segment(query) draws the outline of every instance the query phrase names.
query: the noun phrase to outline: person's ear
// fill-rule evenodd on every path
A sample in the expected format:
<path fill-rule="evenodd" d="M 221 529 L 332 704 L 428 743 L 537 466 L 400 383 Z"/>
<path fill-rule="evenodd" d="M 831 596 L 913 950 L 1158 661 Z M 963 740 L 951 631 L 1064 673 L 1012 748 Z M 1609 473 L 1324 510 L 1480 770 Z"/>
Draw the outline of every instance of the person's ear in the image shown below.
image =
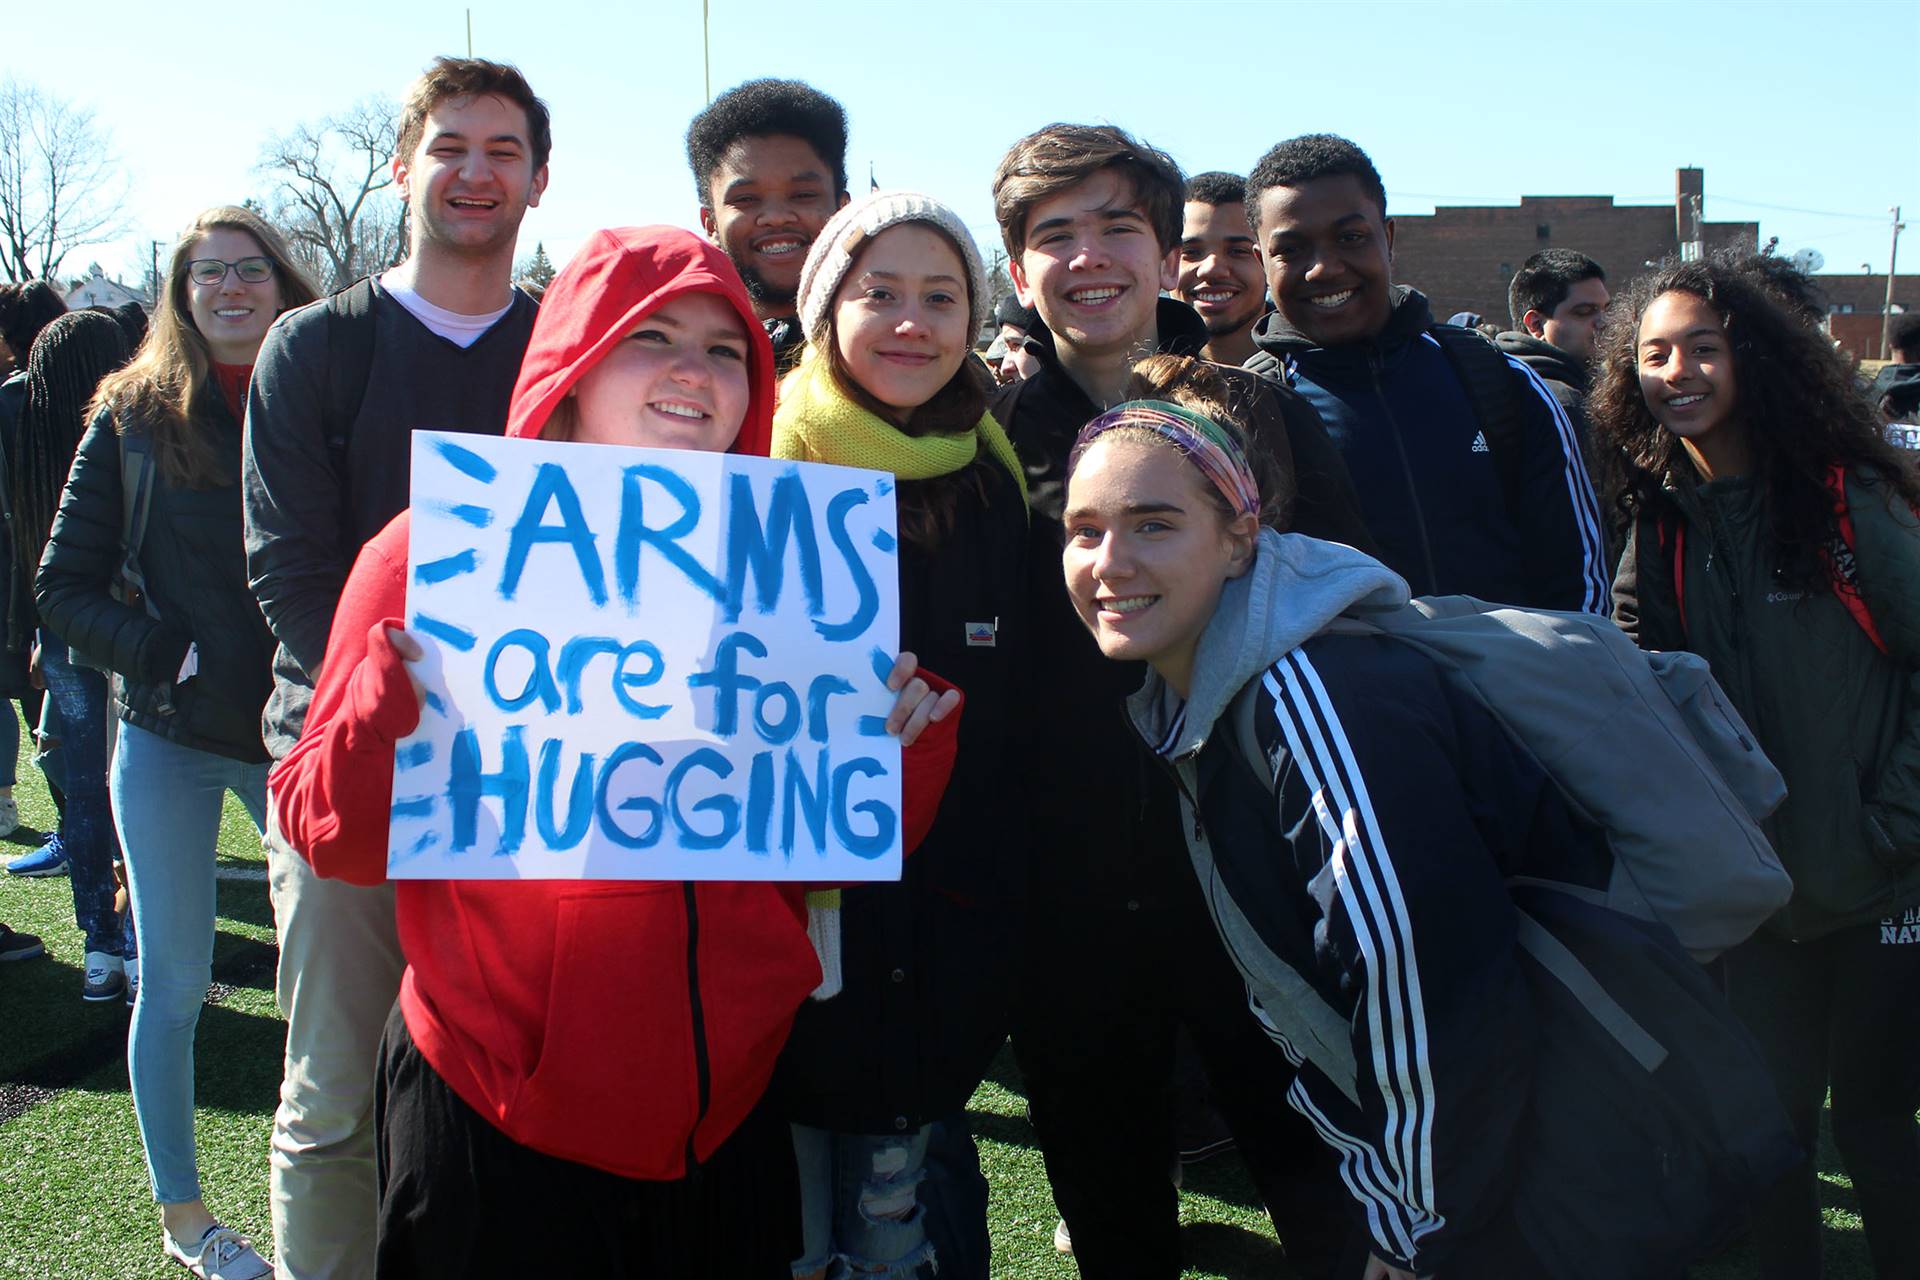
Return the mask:
<path fill-rule="evenodd" d="M 1163 291 L 1171 293 L 1178 281 L 1178 257 L 1179 247 L 1177 244 L 1162 256 L 1160 286 Z"/>
<path fill-rule="evenodd" d="M 1539 310 L 1529 308 L 1522 317 L 1522 327 L 1530 335 L 1535 338 L 1544 340 L 1546 317 Z"/>
<path fill-rule="evenodd" d="M 1255 557 L 1260 526 L 1257 515 L 1245 512 L 1235 518 L 1224 531 L 1230 545 L 1227 577 L 1234 578 L 1242 576 L 1252 567 Z"/>
<path fill-rule="evenodd" d="M 550 171 L 548 165 L 542 165 L 535 173 L 530 187 L 528 203 L 528 208 L 536 208 L 548 184 Z"/>
<path fill-rule="evenodd" d="M 843 190 L 839 192 L 836 210 L 847 206 L 850 202 L 851 197 L 848 191 Z"/>
<path fill-rule="evenodd" d="M 716 244 L 720 243 L 715 212 L 711 207 L 702 206 L 699 212 L 699 219 L 702 230 L 709 240 Z"/>
<path fill-rule="evenodd" d="M 1387 260 L 1391 264 L 1393 260 L 1393 246 L 1395 231 L 1395 221 L 1391 218 L 1385 218 L 1383 223 L 1387 252 Z"/>
<path fill-rule="evenodd" d="M 1037 309 L 1035 297 L 1030 290 L 1025 270 L 1020 256 L 1016 255 L 1006 263 L 1006 268 L 1015 289 L 1016 296 L 1023 307 Z"/>

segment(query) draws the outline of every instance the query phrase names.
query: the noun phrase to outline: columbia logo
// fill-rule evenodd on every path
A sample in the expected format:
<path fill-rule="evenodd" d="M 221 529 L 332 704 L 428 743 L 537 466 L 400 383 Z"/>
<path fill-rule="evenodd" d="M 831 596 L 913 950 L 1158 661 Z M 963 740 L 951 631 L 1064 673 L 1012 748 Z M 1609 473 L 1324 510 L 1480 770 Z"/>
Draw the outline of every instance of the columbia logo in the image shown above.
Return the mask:
<path fill-rule="evenodd" d="M 1478 431 L 1472 445 L 1471 451 L 1475 453 L 1489 453 L 1490 449 L 1483 431 Z"/>

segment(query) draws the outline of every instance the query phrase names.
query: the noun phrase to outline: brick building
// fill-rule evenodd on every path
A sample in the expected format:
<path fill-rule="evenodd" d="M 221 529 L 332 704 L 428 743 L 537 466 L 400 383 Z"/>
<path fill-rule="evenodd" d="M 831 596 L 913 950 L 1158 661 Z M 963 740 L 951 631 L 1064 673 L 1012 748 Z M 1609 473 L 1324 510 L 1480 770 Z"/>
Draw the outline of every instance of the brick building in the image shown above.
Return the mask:
<path fill-rule="evenodd" d="M 1676 197 L 1671 205 L 1617 205 L 1611 196 L 1523 196 L 1517 206 L 1441 207 L 1430 215 L 1395 215 L 1394 279 L 1425 292 L 1438 319 L 1463 310 L 1476 312 L 1504 328 L 1508 326 L 1507 288 L 1514 273 L 1529 255 L 1549 247 L 1572 248 L 1593 258 L 1617 281 L 1632 278 L 1648 264 L 1678 253 L 1684 240 L 1699 240 L 1709 252 L 1729 245 L 1751 252 L 1759 248 L 1757 222 L 1709 223 L 1699 219 L 1705 184 L 1702 169 L 1676 170 Z"/>
<path fill-rule="evenodd" d="M 1684 241 L 1698 241 L 1707 253 L 1727 246 L 1754 253 L 1759 247 L 1759 226 L 1751 222 L 1703 222 L 1699 216 L 1704 196 L 1704 171 L 1687 167 L 1676 171 L 1676 193 L 1673 205 L 1618 205 L 1609 196 L 1523 196 L 1517 206 L 1440 207 L 1431 215 L 1396 215 L 1393 280 L 1417 287 L 1428 296 L 1436 319 L 1469 310 L 1508 328 L 1507 286 L 1516 270 L 1533 253 L 1553 246 L 1577 250 L 1598 261 L 1616 285 L 1640 273 L 1646 266 L 1678 253 Z M 1862 359 L 1881 359 L 1880 338 L 1887 285 L 1885 274 L 1820 274 L 1814 279 L 1829 301 L 1829 330 L 1843 348 Z M 1920 275 L 1898 275 L 1893 296 L 1896 312 L 1920 309 Z"/>

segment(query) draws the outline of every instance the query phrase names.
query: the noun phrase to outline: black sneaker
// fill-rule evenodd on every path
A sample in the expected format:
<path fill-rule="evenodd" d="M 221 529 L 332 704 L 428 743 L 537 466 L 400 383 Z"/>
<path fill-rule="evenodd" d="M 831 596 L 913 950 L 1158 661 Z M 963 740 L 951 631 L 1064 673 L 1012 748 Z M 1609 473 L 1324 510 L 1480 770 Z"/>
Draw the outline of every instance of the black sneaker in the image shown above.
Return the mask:
<path fill-rule="evenodd" d="M 4 924 L 0 924 L 0 962 L 28 959 L 45 954 L 42 940 L 37 936 L 13 930 Z"/>

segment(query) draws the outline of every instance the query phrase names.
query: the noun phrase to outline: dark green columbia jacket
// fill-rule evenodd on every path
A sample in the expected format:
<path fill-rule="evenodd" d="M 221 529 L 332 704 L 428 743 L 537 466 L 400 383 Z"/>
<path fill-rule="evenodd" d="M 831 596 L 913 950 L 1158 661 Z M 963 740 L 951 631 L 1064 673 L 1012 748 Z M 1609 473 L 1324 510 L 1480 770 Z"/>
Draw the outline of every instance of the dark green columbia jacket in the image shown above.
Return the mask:
<path fill-rule="evenodd" d="M 1840 586 L 1805 591 L 1784 581 L 1773 558 L 1758 484 L 1749 477 L 1726 477 L 1701 485 L 1669 477 L 1664 490 L 1671 504 L 1637 518 L 1613 586 L 1614 618 L 1645 649 L 1683 649 L 1701 654 L 1788 784 L 1788 799 L 1764 825 L 1796 887 L 1792 900 L 1767 926 L 1777 934 L 1807 941 L 1848 925 L 1882 919 L 1920 901 L 1920 522 L 1890 487 L 1851 473 L 1843 481 L 1847 518 L 1833 552 L 1837 566 L 1852 558 L 1859 593 L 1851 609 Z"/>

